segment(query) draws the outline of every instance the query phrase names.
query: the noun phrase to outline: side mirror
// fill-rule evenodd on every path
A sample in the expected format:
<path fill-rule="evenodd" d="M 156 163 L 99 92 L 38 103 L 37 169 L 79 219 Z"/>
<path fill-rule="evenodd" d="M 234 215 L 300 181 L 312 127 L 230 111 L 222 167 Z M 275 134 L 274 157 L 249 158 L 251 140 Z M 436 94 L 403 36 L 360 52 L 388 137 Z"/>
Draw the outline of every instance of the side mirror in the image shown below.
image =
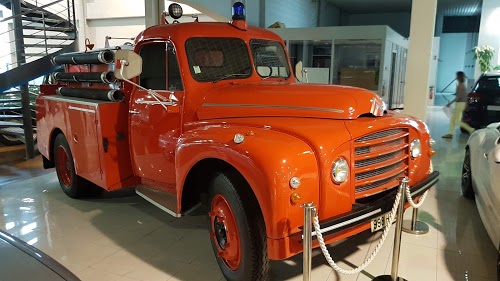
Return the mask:
<path fill-rule="evenodd" d="M 301 82 L 302 82 L 303 78 L 303 65 L 302 61 L 299 61 L 295 66 L 295 75 L 297 79 Z"/>
<path fill-rule="evenodd" d="M 117 50 L 115 54 L 115 67 L 114 74 L 117 79 L 124 80 L 128 80 L 135 77 L 139 76 L 142 72 L 142 57 L 130 50 Z"/>
<path fill-rule="evenodd" d="M 495 163 L 500 164 L 500 137 L 496 142 L 496 146 L 493 148 L 492 153 L 492 159 Z"/>

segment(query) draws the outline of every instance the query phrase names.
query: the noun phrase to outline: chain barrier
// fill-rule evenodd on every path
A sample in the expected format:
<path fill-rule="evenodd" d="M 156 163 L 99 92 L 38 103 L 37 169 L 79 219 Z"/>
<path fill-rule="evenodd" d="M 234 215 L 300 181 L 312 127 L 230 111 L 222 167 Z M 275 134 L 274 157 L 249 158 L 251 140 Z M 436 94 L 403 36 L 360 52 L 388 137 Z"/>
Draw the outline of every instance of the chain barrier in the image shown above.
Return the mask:
<path fill-rule="evenodd" d="M 425 200 L 428 193 L 428 191 L 425 192 L 421 197 L 417 203 L 414 202 L 412 197 L 411 194 L 409 186 L 407 186 L 406 189 L 406 196 L 407 200 L 411 206 L 415 209 L 417 209 L 421 207 Z"/>
<path fill-rule="evenodd" d="M 321 230 L 319 223 L 319 219 L 317 213 L 315 212 L 313 220 L 313 224 L 320 247 L 327 261 L 332 268 L 338 272 L 344 274 L 348 275 L 352 275 L 356 274 L 360 272 L 368 266 L 374 259 L 377 255 L 381 249 L 385 241 L 394 222 L 398 208 L 400 203 L 403 190 L 399 189 L 395 199 L 395 202 L 392 208 L 391 212 L 389 216 L 389 223 L 385 227 L 382 236 L 371 255 L 360 266 L 356 268 L 347 270 L 341 267 L 335 263 L 327 249 L 322 235 Z M 410 196 L 411 199 L 411 193 Z"/>

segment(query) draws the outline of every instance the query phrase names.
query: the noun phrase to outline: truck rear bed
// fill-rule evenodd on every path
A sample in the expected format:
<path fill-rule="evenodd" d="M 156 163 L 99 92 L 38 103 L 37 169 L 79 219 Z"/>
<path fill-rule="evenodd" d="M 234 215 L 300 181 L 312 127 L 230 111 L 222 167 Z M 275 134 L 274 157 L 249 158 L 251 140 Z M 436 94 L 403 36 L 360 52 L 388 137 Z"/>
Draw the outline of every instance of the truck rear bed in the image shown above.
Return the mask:
<path fill-rule="evenodd" d="M 125 181 L 134 177 L 130 159 L 128 136 L 128 102 L 115 102 L 58 96 L 54 94 L 57 85 L 42 85 L 41 94 L 37 99 L 37 117 L 39 131 L 38 144 L 41 154 L 52 161 L 53 142 L 57 133 L 63 133 L 67 140 L 74 158 L 76 173 L 80 176 L 108 190 L 114 190 L 126 185 Z"/>

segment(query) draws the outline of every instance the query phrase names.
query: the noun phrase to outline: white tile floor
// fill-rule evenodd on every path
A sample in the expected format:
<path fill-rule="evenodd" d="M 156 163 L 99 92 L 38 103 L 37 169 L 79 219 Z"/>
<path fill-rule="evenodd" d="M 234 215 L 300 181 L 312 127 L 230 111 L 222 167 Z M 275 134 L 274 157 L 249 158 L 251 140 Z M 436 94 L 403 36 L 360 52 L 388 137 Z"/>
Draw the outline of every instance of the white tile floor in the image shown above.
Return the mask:
<path fill-rule="evenodd" d="M 39 248 L 66 266 L 83 280 L 148 280 L 201 280 L 206 281 L 223 279 L 213 255 L 205 225 L 205 218 L 201 213 L 178 219 L 173 218 L 132 193 L 127 191 L 88 200 L 74 200 L 67 197 L 61 191 L 54 172 L 46 175 L 6 185 L 0 186 L 0 228 Z M 496 251 L 481 222 L 474 202 L 462 198 L 459 191 L 461 164 L 466 137 L 458 134 L 455 140 L 443 140 L 439 137 L 448 131 L 440 107 L 434 107 L 431 112 L 428 122 L 434 137 L 438 142 L 436 146 L 437 154 L 434 158 L 435 168 L 441 172 L 441 180 L 432 190 L 420 212 L 420 219 L 428 223 L 432 230 L 426 235 L 417 237 L 403 233 L 399 275 L 411 281 L 422 280 L 428 281 L 469 280 L 496 280 Z M 330 269 L 319 250 L 313 252 L 313 280 L 369 280 L 378 275 L 390 273 L 392 232 L 389 240 L 373 263 L 361 273 L 353 276 L 340 275 Z M 329 248 L 335 260 L 346 268 L 362 263 L 374 248 L 380 234 L 363 233 L 357 236 L 337 243 Z M 302 255 L 287 260 L 272 262 L 272 280 L 302 280 Z M 408 218 L 412 212 L 406 212 Z"/>

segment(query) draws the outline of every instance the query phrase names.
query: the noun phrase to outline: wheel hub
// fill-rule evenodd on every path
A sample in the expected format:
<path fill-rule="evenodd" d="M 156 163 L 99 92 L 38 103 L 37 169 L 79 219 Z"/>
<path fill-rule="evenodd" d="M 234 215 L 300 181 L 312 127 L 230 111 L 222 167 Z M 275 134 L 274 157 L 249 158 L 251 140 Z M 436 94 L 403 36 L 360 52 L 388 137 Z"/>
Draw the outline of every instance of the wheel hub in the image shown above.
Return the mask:
<path fill-rule="evenodd" d="M 214 222 L 215 237 L 218 243 L 219 247 L 223 250 L 225 250 L 225 246 L 227 242 L 227 235 L 225 225 L 223 222 L 217 222 L 222 219 L 216 215 Z"/>
<path fill-rule="evenodd" d="M 62 183 L 66 186 L 70 186 L 72 181 L 72 176 L 71 163 L 68 155 L 65 148 L 63 146 L 59 146 L 57 149 L 56 154 L 56 171 Z"/>
<path fill-rule="evenodd" d="M 225 198 L 220 193 L 213 198 L 212 203 L 211 210 L 209 214 L 212 224 L 210 237 L 215 240 L 214 241 L 217 247 L 217 256 L 222 259 L 229 269 L 236 270 L 239 268 L 241 261 L 241 245 L 239 232 L 234 213 L 231 207 Z"/>

